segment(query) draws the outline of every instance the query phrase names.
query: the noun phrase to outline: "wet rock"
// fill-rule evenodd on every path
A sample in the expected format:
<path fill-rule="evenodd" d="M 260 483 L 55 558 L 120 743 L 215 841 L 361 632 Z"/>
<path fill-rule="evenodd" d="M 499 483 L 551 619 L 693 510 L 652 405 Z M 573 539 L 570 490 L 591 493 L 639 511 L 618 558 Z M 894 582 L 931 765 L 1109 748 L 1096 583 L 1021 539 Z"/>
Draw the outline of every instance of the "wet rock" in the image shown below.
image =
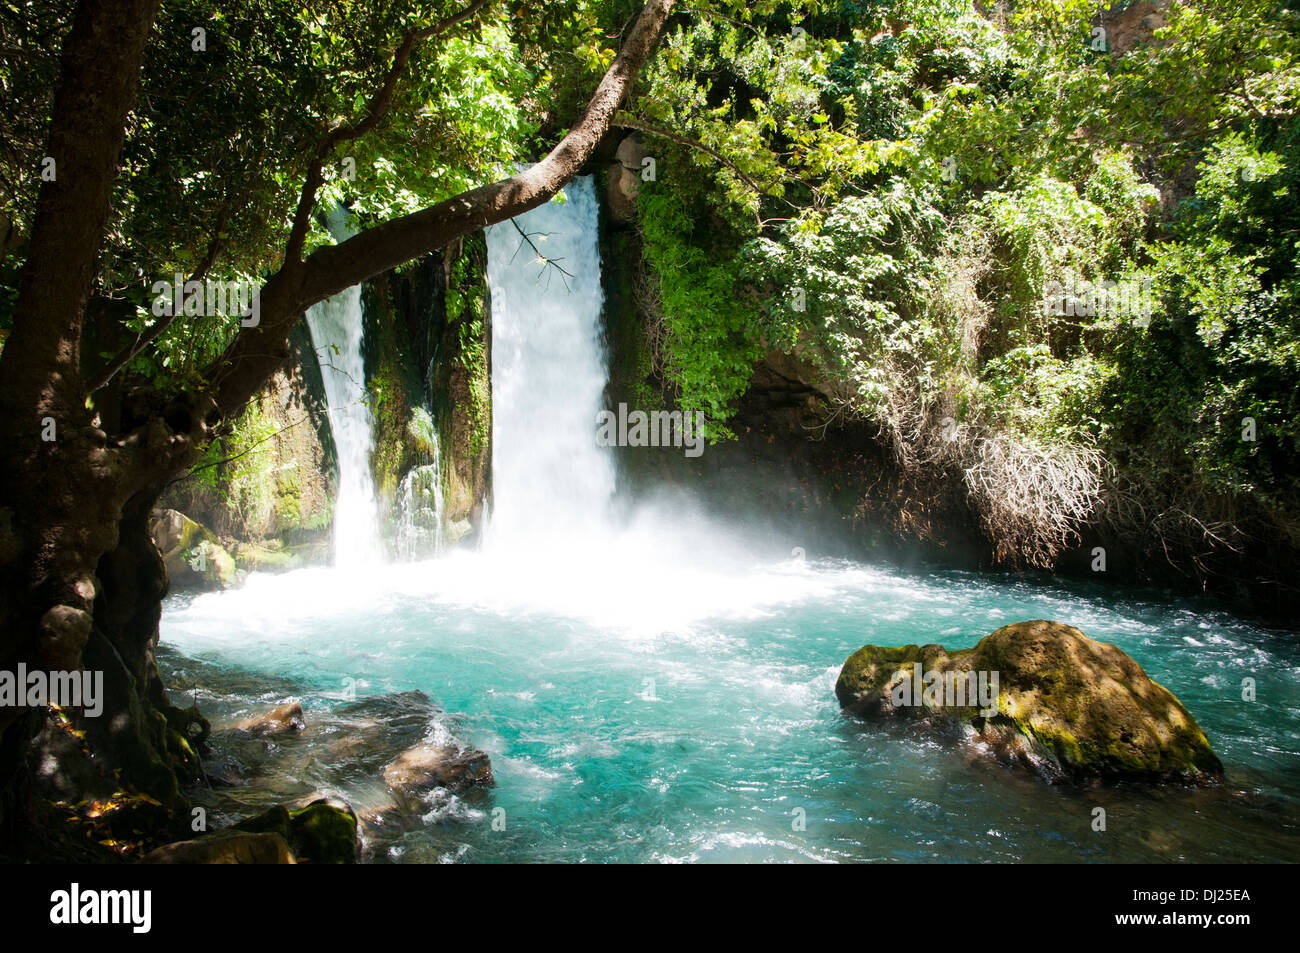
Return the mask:
<path fill-rule="evenodd" d="M 451 523 L 446 527 L 444 544 L 448 547 L 454 546 L 471 539 L 475 529 L 469 520 L 460 520 Z"/>
<path fill-rule="evenodd" d="M 249 832 L 237 830 L 223 830 L 196 839 L 168 844 L 153 851 L 143 858 L 143 863 L 150 864 L 293 864 L 298 863 L 288 841 L 278 832 Z"/>
<path fill-rule="evenodd" d="M 299 862 L 322 864 L 355 864 L 357 857 L 357 816 L 349 805 L 337 799 L 323 798 L 312 801 L 305 807 L 294 809 L 278 806 L 262 814 L 236 824 L 235 828 L 240 831 L 259 833 L 274 833 L 287 842 Z"/>
<path fill-rule="evenodd" d="M 488 754 L 474 749 L 461 749 L 451 745 L 441 745 L 425 742 L 404 751 L 383 770 L 383 778 L 386 784 L 397 793 L 415 796 L 435 788 L 444 788 L 453 792 L 475 787 L 490 787 L 495 785 Z"/>
<path fill-rule="evenodd" d="M 335 716 L 350 722 L 370 723 L 377 720 L 387 724 L 399 723 L 405 725 L 426 725 L 429 718 L 442 710 L 429 699 L 427 694 L 418 689 L 379 695 L 372 695 L 334 709 Z"/>
<path fill-rule="evenodd" d="M 969 743 L 981 744 L 1002 759 L 1029 764 L 1049 779 L 1079 783 L 1093 780 L 1202 783 L 1222 780 L 1223 768 L 1193 717 L 1172 693 L 1148 677 L 1137 662 L 1117 647 L 1095 641 L 1072 626 L 1037 619 L 1002 627 L 970 649 L 950 652 L 938 645 L 893 647 L 865 646 L 847 660 L 836 684 L 836 695 L 845 711 L 867 719 L 908 718 L 938 729 L 958 729 Z M 979 697 L 978 685 L 986 687 L 985 697 Z"/>
<path fill-rule="evenodd" d="M 212 531 L 176 510 L 166 509 L 155 514 L 150 524 L 150 533 L 154 543 L 163 558 L 169 581 L 174 587 L 211 590 L 232 588 L 238 582 L 236 563 L 219 539 Z"/>
<path fill-rule="evenodd" d="M 205 772 L 205 777 L 210 787 L 220 788 L 238 787 L 246 782 L 239 765 L 222 765 L 214 769 Z"/>
<path fill-rule="evenodd" d="M 231 552 L 238 570 L 246 572 L 283 572 L 298 568 L 306 563 L 297 553 L 285 548 L 280 540 L 272 540 L 264 543 L 254 542 L 237 542 Z"/>
<path fill-rule="evenodd" d="M 223 730 L 240 731 L 259 736 L 277 735 L 302 732 L 306 726 L 302 706 L 298 703 L 287 703 L 270 711 L 250 716 L 225 726 Z"/>
<path fill-rule="evenodd" d="M 623 139 L 618 147 L 615 160 L 610 166 L 607 178 L 607 205 L 613 220 L 620 222 L 632 222 L 637 216 L 636 200 L 641 182 L 642 162 L 646 155 L 639 133 L 632 133 Z"/>

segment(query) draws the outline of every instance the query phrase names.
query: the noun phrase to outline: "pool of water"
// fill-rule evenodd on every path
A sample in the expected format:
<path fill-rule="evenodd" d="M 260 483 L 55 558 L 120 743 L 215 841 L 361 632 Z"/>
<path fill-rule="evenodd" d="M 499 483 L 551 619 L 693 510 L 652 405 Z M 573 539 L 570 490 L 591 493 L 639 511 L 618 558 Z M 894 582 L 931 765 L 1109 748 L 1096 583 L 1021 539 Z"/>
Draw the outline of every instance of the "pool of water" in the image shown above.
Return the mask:
<path fill-rule="evenodd" d="M 300 736 L 258 743 L 258 764 L 218 741 L 216 757 L 241 761 L 245 783 L 203 794 L 220 816 L 231 817 L 289 797 L 321 792 L 346 798 L 363 815 L 366 858 L 379 862 L 662 861 L 1260 862 L 1300 860 L 1300 650 L 1293 635 L 1261 628 L 1207 605 L 1087 585 L 1045 584 L 958 571 L 908 571 L 844 561 L 752 557 L 703 536 L 646 559 L 645 541 L 630 533 L 604 547 L 454 554 L 432 561 L 359 570 L 307 569 L 280 576 L 254 575 L 240 591 L 171 598 L 165 604 L 160 662 L 166 681 L 217 721 L 296 697 L 305 706 L 308 729 Z M 1029 774 L 985 761 L 960 747 L 844 717 L 832 692 L 841 664 L 861 644 L 936 643 L 964 649 L 1003 624 L 1034 618 L 1058 619 L 1125 650 L 1184 702 L 1206 732 L 1228 775 L 1222 788 L 1054 787 Z M 431 797 L 414 813 L 396 814 L 378 773 L 395 752 L 423 738 L 451 735 L 489 753 L 498 785 L 489 792 Z M 1242 701 L 1242 679 L 1255 678 L 1257 701 Z M 1093 831 L 1094 807 L 1106 808 L 1106 831 Z"/>

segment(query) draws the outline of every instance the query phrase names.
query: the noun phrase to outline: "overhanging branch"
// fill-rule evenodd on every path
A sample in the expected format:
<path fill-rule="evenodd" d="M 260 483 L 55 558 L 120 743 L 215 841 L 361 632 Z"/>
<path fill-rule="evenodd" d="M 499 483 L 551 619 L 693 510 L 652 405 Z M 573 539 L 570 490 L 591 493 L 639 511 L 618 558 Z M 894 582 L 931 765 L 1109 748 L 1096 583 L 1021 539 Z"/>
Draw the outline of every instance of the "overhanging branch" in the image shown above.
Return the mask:
<path fill-rule="evenodd" d="M 261 321 L 258 326 L 242 328 L 224 354 L 206 370 L 219 414 L 239 406 L 266 381 L 287 355 L 288 332 L 307 307 L 345 289 L 437 249 L 462 236 L 536 208 L 552 198 L 583 166 L 613 122 L 614 116 L 654 46 L 675 0 L 649 0 L 641 11 L 615 59 L 603 77 L 582 116 L 549 154 L 536 164 L 504 180 L 474 189 L 425 209 L 385 222 L 339 244 L 320 247 L 298 265 L 288 258 L 281 270 L 265 282 L 261 295 Z"/>
<path fill-rule="evenodd" d="M 759 194 L 765 194 L 765 190 L 756 183 L 753 179 L 743 172 L 732 162 L 715 149 L 706 144 L 620 112 L 612 124 L 622 127 L 633 129 L 647 134 L 665 138 L 682 145 L 707 153 L 725 166 L 753 191 Z"/>
<path fill-rule="evenodd" d="M 389 110 L 400 78 L 416 45 L 424 40 L 445 32 L 475 17 L 492 0 L 475 0 L 461 11 L 425 28 L 407 32 L 394 55 L 393 61 L 380 87 L 372 97 L 362 120 L 350 126 L 337 126 L 329 130 L 318 145 L 309 165 L 286 248 L 285 264 L 299 261 L 318 193 L 323 181 L 323 165 L 331 150 L 340 143 L 355 140 L 375 129 Z"/>

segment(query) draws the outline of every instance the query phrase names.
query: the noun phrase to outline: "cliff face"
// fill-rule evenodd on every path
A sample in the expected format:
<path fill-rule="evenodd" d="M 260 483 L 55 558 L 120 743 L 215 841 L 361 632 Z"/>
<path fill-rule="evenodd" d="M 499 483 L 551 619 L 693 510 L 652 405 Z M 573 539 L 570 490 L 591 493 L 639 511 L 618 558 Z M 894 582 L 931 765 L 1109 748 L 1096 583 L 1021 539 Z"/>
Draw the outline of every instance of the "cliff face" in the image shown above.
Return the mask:
<path fill-rule="evenodd" d="M 399 549 L 399 524 L 413 504 L 423 508 L 418 519 L 431 530 L 433 489 L 438 487 L 442 503 L 440 540 L 450 544 L 474 538 L 481 520 L 490 480 L 490 379 L 486 247 L 481 234 L 366 283 L 362 296 L 366 385 L 374 422 L 374 449 L 371 462 L 383 537 L 391 550 Z M 218 536 L 245 569 L 287 568 L 328 559 L 338 471 L 318 358 L 304 323 L 294 331 L 290 358 L 232 429 L 188 476 L 165 491 L 158 508 L 180 511 Z M 427 555 L 435 537 L 431 531 L 414 546 L 405 546 L 405 555 Z M 406 478 L 419 468 L 421 494 L 412 494 Z"/>
<path fill-rule="evenodd" d="M 223 435 L 187 477 L 166 488 L 158 508 L 179 510 L 225 539 L 245 542 L 277 540 L 288 545 L 304 545 L 326 539 L 336 490 L 337 467 L 318 361 L 305 327 L 299 327 L 292 336 L 290 357 L 227 435 Z"/>
<path fill-rule="evenodd" d="M 626 503 L 652 495 L 666 487 L 691 491 L 719 519 L 767 529 L 807 555 L 880 556 L 906 562 L 925 558 L 973 568 L 986 561 L 975 519 L 958 488 L 946 475 L 923 485 L 897 468 L 871 422 L 840 411 L 841 383 L 821 374 L 809 359 L 773 350 L 759 362 L 729 424 L 736 439 L 706 443 L 699 456 L 689 457 L 681 447 L 622 447 L 617 450 L 620 498 Z M 605 333 L 611 359 L 605 407 L 616 412 L 620 404 L 647 411 L 676 409 L 656 364 L 653 278 L 643 261 L 635 207 L 639 150 L 629 136 L 604 172 L 606 200 L 600 220 Z"/>
<path fill-rule="evenodd" d="M 414 468 L 437 464 L 443 503 L 444 538 L 453 542 L 470 539 L 478 531 L 490 485 L 490 418 L 489 304 L 486 282 L 486 244 L 481 232 L 368 284 L 364 292 L 366 380 L 372 395 L 375 421 L 373 471 L 385 534 L 393 537 L 399 517 L 401 483 Z"/>

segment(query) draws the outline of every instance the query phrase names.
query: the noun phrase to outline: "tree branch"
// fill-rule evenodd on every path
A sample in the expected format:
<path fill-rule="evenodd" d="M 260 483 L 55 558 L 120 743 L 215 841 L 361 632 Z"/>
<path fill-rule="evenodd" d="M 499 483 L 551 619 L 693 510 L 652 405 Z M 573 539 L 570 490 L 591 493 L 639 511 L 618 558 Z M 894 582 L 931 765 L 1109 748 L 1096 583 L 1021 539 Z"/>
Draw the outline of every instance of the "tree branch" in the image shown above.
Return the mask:
<path fill-rule="evenodd" d="M 537 260 L 541 262 L 544 267 L 554 267 L 568 280 L 575 276 L 557 263 L 563 259 L 552 259 L 542 253 L 532 240 L 530 235 L 524 231 L 516 219 L 510 219 L 511 223 L 521 237 L 523 243 L 527 243 L 537 256 Z"/>
<path fill-rule="evenodd" d="M 146 331 L 140 332 L 132 344 L 123 349 L 87 386 L 87 395 L 92 394 L 108 384 L 114 376 L 136 356 L 155 341 L 175 320 L 182 310 L 182 302 L 172 302 L 170 313 L 162 317 Z M 187 282 L 202 281 L 218 258 L 223 244 L 222 233 L 229 216 L 231 202 L 227 197 L 219 211 L 212 238 L 205 256 Z"/>
<path fill-rule="evenodd" d="M 359 138 L 376 128 L 391 106 L 398 82 L 417 43 L 447 31 L 477 15 L 491 0 L 475 0 L 471 4 L 459 12 L 423 29 L 407 32 L 394 55 L 393 61 L 380 88 L 372 97 L 362 120 L 350 126 L 337 126 L 329 130 L 317 147 L 308 168 L 285 252 L 286 263 L 299 261 L 316 200 L 316 195 L 323 182 L 323 165 L 330 152 L 337 144 Z"/>
<path fill-rule="evenodd" d="M 730 160 L 708 145 L 643 121 L 620 112 L 612 124 L 622 127 L 633 129 L 651 135 L 662 137 L 682 145 L 705 152 L 726 166 L 752 190 L 760 195 L 766 192 L 755 181 L 743 172 Z"/>
<path fill-rule="evenodd" d="M 349 287 L 444 246 L 457 238 L 536 208 L 552 198 L 581 169 L 612 124 L 614 116 L 654 46 L 675 0 L 648 0 L 580 119 L 543 160 L 511 177 L 469 191 L 425 209 L 385 222 L 339 244 L 320 247 L 299 265 L 289 261 L 263 285 L 260 297 L 260 325 L 241 329 L 223 355 L 204 374 L 209 379 L 218 414 L 226 412 L 254 394 L 287 355 L 287 334 L 307 307 Z"/>

